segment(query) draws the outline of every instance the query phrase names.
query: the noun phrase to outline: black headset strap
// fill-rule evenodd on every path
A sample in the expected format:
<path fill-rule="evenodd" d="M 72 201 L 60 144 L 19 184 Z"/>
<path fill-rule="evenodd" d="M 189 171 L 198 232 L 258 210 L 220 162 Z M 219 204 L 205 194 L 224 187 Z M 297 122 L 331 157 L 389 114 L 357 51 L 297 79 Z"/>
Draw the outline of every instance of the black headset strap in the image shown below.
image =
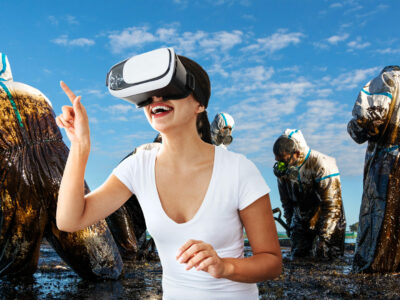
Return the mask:
<path fill-rule="evenodd" d="M 199 85 L 199 84 L 196 83 L 196 77 L 189 71 L 187 71 L 187 81 L 186 86 L 190 89 L 191 89 L 195 96 L 198 101 L 207 108 L 207 100 L 202 90 Z"/>

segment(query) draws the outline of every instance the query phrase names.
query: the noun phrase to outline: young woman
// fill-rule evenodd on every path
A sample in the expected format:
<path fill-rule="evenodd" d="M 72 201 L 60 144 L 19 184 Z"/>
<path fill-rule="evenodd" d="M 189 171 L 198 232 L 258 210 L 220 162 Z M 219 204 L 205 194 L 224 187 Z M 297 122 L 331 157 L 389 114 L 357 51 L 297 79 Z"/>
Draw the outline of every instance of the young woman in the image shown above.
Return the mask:
<path fill-rule="evenodd" d="M 281 273 L 281 254 L 269 199 L 269 189 L 255 165 L 243 156 L 212 145 L 203 141 L 199 136 L 197 127 L 199 115 L 204 115 L 210 95 L 210 85 L 207 73 L 195 62 L 182 56 L 178 56 L 185 68 L 193 74 L 202 91 L 201 97 L 193 93 L 184 99 L 163 101 L 160 97 L 153 97 L 153 102 L 143 108 L 151 126 L 162 134 L 162 145 L 151 150 L 140 151 L 123 161 L 100 187 L 84 196 L 84 174 L 90 150 L 90 135 L 87 115 L 80 99 L 62 81 L 60 85 L 74 105 L 62 107 L 62 114 L 57 117 L 57 124 L 66 130 L 71 146 L 59 193 L 57 213 L 57 225 L 63 231 L 76 231 L 106 217 L 116 210 L 134 193 L 138 198 L 143 211 L 148 229 L 155 241 L 163 269 L 163 300 L 192 299 L 258 299 L 258 291 L 255 282 L 274 278 Z M 253 256 L 243 258 L 243 225 L 252 248 Z"/>

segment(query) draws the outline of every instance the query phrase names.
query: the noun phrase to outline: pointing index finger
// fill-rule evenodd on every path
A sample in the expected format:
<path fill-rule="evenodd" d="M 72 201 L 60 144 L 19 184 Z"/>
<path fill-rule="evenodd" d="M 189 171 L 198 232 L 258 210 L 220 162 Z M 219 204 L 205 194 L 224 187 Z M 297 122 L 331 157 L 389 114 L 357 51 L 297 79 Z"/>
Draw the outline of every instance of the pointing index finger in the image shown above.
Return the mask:
<path fill-rule="evenodd" d="M 76 97 L 76 96 L 70 89 L 63 81 L 60 81 L 60 85 L 61 87 L 68 97 L 70 100 L 72 104 L 73 102 Z"/>

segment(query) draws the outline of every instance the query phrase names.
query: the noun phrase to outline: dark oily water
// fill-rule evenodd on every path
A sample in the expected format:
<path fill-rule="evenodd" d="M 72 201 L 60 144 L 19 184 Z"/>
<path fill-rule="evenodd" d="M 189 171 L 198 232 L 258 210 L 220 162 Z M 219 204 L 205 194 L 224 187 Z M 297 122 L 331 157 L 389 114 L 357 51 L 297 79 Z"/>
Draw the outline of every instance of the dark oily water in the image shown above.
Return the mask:
<path fill-rule="evenodd" d="M 124 269 L 124 274 L 119 280 L 95 281 L 87 281 L 82 279 L 71 270 L 48 244 L 44 243 L 41 247 L 41 253 L 38 269 L 32 277 L 0 280 L 0 299 L 91 299 L 95 300 L 106 299 L 144 299 L 161 300 L 162 296 L 161 281 L 162 271 L 159 261 L 143 262 L 125 262 Z M 398 299 L 400 294 L 400 273 L 380 274 L 351 274 L 351 269 L 354 247 L 348 245 L 344 256 L 329 262 L 322 261 L 316 262 L 310 259 L 298 259 L 293 261 L 289 259 L 289 247 L 282 247 L 284 266 L 283 272 L 279 278 L 259 283 L 260 299 Z M 246 246 L 245 251 L 246 256 L 251 255 L 250 247 Z"/>
<path fill-rule="evenodd" d="M 161 299 L 161 267 L 159 261 L 137 263 L 139 262 L 124 262 L 124 273 L 120 280 L 87 281 L 82 279 L 75 273 L 62 261 L 54 250 L 46 243 L 41 244 L 41 255 L 39 261 L 38 269 L 32 277 L 0 280 L 0 299 L 91 299 L 95 300 L 108 299 Z"/>

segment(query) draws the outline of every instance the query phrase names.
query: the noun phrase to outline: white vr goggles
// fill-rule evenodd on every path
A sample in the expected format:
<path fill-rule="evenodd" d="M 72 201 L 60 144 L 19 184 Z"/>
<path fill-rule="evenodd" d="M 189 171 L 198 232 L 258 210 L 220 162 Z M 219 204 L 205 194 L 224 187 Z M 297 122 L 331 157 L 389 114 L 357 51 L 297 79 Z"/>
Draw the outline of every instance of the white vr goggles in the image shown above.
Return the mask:
<path fill-rule="evenodd" d="M 131 57 L 113 66 L 107 74 L 106 83 L 111 95 L 133 103 L 138 107 L 142 107 L 151 103 L 153 96 L 161 97 L 165 100 L 172 99 L 181 99 L 186 98 L 189 94 L 195 90 L 195 78 L 193 74 L 186 70 L 176 54 L 173 48 L 162 48 Z"/>

